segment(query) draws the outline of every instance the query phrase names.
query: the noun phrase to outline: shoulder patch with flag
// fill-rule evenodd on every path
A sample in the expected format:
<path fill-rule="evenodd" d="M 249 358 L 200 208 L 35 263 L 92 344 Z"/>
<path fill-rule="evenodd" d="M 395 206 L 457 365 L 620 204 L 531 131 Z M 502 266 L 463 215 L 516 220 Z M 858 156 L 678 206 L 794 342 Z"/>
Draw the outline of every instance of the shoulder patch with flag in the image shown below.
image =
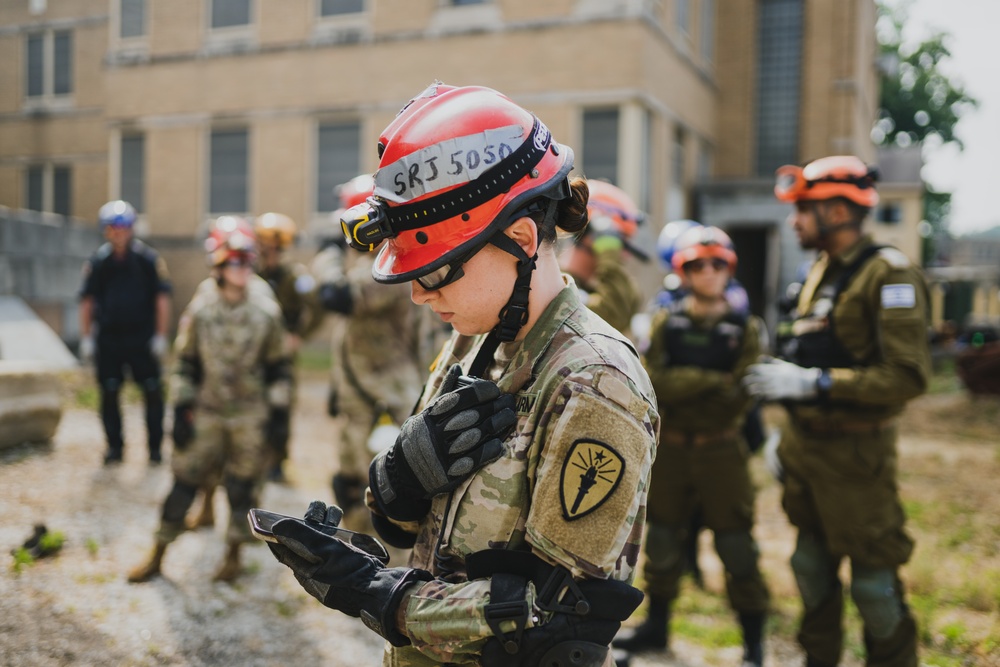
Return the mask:
<path fill-rule="evenodd" d="M 560 478 L 560 494 L 563 516 L 568 522 L 578 519 L 594 511 L 613 494 L 622 478 L 625 470 L 625 461 L 617 451 L 607 444 L 594 440 L 581 439 L 574 442 L 563 463 Z"/>

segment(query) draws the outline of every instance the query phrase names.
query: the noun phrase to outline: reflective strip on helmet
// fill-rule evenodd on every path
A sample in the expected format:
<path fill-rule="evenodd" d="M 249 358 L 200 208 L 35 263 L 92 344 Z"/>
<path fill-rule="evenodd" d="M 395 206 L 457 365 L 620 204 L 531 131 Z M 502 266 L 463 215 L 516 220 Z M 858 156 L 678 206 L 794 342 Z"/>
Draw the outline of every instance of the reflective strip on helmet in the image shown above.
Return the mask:
<path fill-rule="evenodd" d="M 375 195 L 396 203 L 404 203 L 427 194 L 474 180 L 500 161 L 507 158 L 524 142 L 523 129 L 520 125 L 512 125 L 486 130 L 480 133 L 458 137 L 432 145 L 410 154 L 378 170 L 375 176 Z"/>

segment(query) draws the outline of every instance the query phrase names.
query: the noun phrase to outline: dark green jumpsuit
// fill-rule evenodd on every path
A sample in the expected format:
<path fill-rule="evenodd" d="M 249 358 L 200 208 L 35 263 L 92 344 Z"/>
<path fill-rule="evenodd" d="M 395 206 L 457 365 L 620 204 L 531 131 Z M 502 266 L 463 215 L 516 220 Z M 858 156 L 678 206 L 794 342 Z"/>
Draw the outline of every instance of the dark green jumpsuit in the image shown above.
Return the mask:
<path fill-rule="evenodd" d="M 803 600 L 804 612 L 798 639 L 814 665 L 836 665 L 841 655 L 843 594 L 837 570 L 843 557 L 850 558 L 852 569 L 851 593 L 864 623 L 868 666 L 916 667 L 916 628 L 905 602 L 897 570 L 911 555 L 914 543 L 904 530 L 905 515 L 897 491 L 896 419 L 907 402 L 926 390 L 931 365 L 927 333 L 927 290 L 920 270 L 895 248 L 877 248 L 867 236 L 837 259 L 821 253 L 804 283 L 792 327 L 792 344 L 783 356 L 803 367 L 829 368 L 833 386 L 817 401 L 786 404 L 790 420 L 778 450 L 785 474 L 783 505 L 791 523 L 800 531 L 791 563 Z M 848 281 L 840 280 L 853 266 L 856 270 Z"/>

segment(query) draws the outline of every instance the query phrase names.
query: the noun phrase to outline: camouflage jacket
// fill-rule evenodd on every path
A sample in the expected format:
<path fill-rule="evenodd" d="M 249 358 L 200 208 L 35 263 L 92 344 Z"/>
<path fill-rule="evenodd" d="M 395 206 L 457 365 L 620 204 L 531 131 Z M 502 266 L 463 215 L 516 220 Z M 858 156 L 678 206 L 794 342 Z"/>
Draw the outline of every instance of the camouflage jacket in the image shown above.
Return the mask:
<path fill-rule="evenodd" d="M 279 306 L 263 290 L 266 285 L 249 288 L 247 299 L 232 305 L 220 297 L 217 289 L 213 292 L 201 287 L 181 317 L 174 346 L 176 362 L 170 380 L 170 392 L 175 403 L 197 402 L 198 408 L 226 415 L 273 406 L 288 407 L 291 390 L 286 376 L 288 360 L 283 351 L 283 331 Z"/>
<path fill-rule="evenodd" d="M 290 333 L 306 338 L 316 330 L 322 322 L 323 312 L 316 293 L 317 284 L 311 273 L 300 263 L 285 263 L 272 270 L 262 269 L 257 274 L 271 286 L 280 307 L 285 329 Z"/>
<path fill-rule="evenodd" d="M 421 586 L 407 599 L 404 630 L 413 646 L 387 649 L 384 665 L 416 665 L 441 663 L 478 664 L 479 652 L 492 634 L 485 620 L 484 609 L 489 600 L 490 579 L 466 580 L 465 556 L 489 548 L 530 550 L 545 561 L 567 567 L 575 577 L 632 581 L 645 519 L 645 502 L 659 423 L 653 391 L 631 343 L 581 304 L 571 279 L 520 343 L 503 344 L 498 350 L 490 376 L 505 391 L 517 396 L 518 425 L 506 443 L 505 455 L 477 472 L 452 493 L 434 497 L 430 513 L 416 526 L 417 536 L 410 565 L 431 571 L 437 578 Z M 435 398 L 444 373 L 455 362 L 467 369 L 484 338 L 454 335 L 443 351 L 421 399 L 421 407 Z M 545 623 L 550 617 L 535 606 L 528 625 Z M 526 600 L 534 605 L 534 588 L 528 585 Z"/>
<path fill-rule="evenodd" d="M 586 294 L 585 305 L 620 332 L 629 336 L 632 317 L 642 309 L 642 297 L 634 279 L 626 270 L 621 257 L 606 252 L 597 254 L 597 266 L 593 280 L 579 285 Z"/>

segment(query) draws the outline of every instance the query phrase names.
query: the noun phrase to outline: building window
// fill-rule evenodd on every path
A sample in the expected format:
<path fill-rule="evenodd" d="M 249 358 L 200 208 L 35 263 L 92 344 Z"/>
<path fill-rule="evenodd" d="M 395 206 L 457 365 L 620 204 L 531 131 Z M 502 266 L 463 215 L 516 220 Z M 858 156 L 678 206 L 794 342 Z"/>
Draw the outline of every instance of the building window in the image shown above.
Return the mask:
<path fill-rule="evenodd" d="M 492 0 L 447 0 L 447 4 L 454 6 L 472 5 L 481 4 L 486 4 Z"/>
<path fill-rule="evenodd" d="M 210 213 L 245 213 L 248 209 L 248 132 L 244 129 L 212 131 L 210 142 Z"/>
<path fill-rule="evenodd" d="M 320 16 L 332 16 L 345 14 L 360 13 L 364 11 L 364 0 L 320 0 Z"/>
<path fill-rule="evenodd" d="M 26 97 L 33 98 L 67 95 L 73 92 L 73 40 L 71 31 L 54 31 L 26 35 Z"/>
<path fill-rule="evenodd" d="M 902 208 L 898 202 L 885 202 L 877 209 L 877 222 L 885 224 L 899 224 L 902 220 Z"/>
<path fill-rule="evenodd" d="M 683 127 L 677 126 L 674 132 L 674 138 L 672 146 L 671 163 L 671 174 L 672 184 L 678 188 L 682 188 L 684 183 L 686 156 L 685 146 L 686 142 L 686 132 Z"/>
<path fill-rule="evenodd" d="M 700 23 L 700 52 L 704 60 L 711 63 L 714 59 L 715 27 L 715 4 L 714 0 L 702 0 L 701 4 Z"/>
<path fill-rule="evenodd" d="M 144 134 L 122 136 L 120 147 L 120 198 L 132 204 L 136 211 L 141 214 L 145 212 L 144 197 Z"/>
<path fill-rule="evenodd" d="M 121 38 L 128 38 L 144 36 L 146 34 L 145 21 L 146 0 L 120 0 L 120 19 L 119 34 Z"/>
<path fill-rule="evenodd" d="M 583 171 L 587 178 L 604 179 L 617 184 L 618 176 L 618 139 L 619 113 L 618 109 L 586 110 L 583 115 L 583 136 L 582 165 Z"/>
<path fill-rule="evenodd" d="M 27 209 L 38 211 L 48 211 L 67 216 L 72 215 L 72 171 L 70 166 L 46 164 L 44 165 L 33 165 L 27 168 L 25 181 L 26 185 L 25 200 Z"/>
<path fill-rule="evenodd" d="M 685 34 L 689 34 L 690 30 L 690 0 L 675 0 L 675 21 L 678 29 Z"/>
<path fill-rule="evenodd" d="M 316 212 L 330 212 L 340 207 L 339 200 L 334 191 L 336 187 L 350 180 L 360 173 L 360 124 L 355 122 L 321 124 L 318 129 L 318 148 L 316 174 L 317 179 L 316 194 Z"/>
<path fill-rule="evenodd" d="M 251 12 L 250 0 L 211 0 L 211 27 L 212 29 L 249 25 Z"/>
<path fill-rule="evenodd" d="M 698 180 L 703 182 L 710 179 L 713 172 L 714 154 L 712 145 L 703 139 L 699 145 L 698 161 L 697 166 L 697 176 Z"/>
<path fill-rule="evenodd" d="M 780 165 L 798 162 L 799 111 L 803 21 L 803 0 L 761 0 L 759 5 L 757 93 L 757 158 L 756 170 L 759 175 L 771 175 Z"/>

